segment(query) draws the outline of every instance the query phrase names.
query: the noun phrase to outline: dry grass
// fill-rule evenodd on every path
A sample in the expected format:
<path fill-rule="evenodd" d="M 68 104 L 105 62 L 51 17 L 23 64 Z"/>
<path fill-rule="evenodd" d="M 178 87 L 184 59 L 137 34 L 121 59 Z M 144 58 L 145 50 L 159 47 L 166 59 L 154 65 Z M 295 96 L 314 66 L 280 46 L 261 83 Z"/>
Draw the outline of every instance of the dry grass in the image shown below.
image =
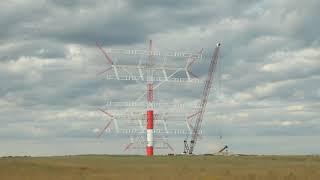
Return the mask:
<path fill-rule="evenodd" d="M 157 179 L 178 180 L 176 179 L 228 180 L 232 179 L 241 180 L 296 180 L 318 180 L 320 177 L 320 156 L 314 156 L 232 156 L 228 157 L 218 156 L 157 156 L 150 158 L 142 156 L 115 156 L 90 155 L 86 156 L 47 157 L 29 158 L 31 157 L 4 158 L 0 158 L 0 180 L 7 180 L 70 180 L 119 180 L 128 179 L 132 180 Z"/>

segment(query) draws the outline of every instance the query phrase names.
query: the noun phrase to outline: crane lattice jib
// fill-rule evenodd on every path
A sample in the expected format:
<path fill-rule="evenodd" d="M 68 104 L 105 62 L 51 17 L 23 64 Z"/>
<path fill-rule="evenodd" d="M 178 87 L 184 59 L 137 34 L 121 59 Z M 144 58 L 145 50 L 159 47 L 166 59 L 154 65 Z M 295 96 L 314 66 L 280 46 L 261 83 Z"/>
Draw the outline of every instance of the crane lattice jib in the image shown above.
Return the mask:
<path fill-rule="evenodd" d="M 199 136 L 199 132 L 201 128 L 201 125 L 207 102 L 210 91 L 212 85 L 213 77 L 217 64 L 220 46 L 220 43 L 218 43 L 215 49 L 209 68 L 207 79 L 205 82 L 205 87 L 204 85 L 203 93 L 201 99 L 200 106 L 200 110 L 196 118 L 195 125 L 193 129 L 189 150 L 189 154 L 192 154 L 196 143 Z"/>

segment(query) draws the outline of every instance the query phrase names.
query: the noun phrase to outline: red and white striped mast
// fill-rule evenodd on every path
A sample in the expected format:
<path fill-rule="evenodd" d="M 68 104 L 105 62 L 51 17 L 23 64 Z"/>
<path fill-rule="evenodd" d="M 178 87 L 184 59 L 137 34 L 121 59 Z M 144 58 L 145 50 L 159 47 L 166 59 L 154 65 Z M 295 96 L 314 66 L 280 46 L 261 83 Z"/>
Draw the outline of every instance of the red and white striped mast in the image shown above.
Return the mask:
<path fill-rule="evenodd" d="M 149 68 L 147 76 L 147 119 L 147 141 L 146 152 L 147 156 L 153 156 L 153 133 L 154 119 L 153 100 L 153 73 L 152 68 L 153 64 L 152 49 L 152 40 L 150 40 L 149 43 L 149 55 L 148 62 L 147 64 Z"/>
<path fill-rule="evenodd" d="M 166 130 L 166 122 L 162 119 L 169 114 L 166 112 L 164 116 L 160 116 L 154 113 L 154 108 L 160 106 L 154 100 L 154 90 L 158 88 L 162 83 L 169 82 L 178 84 L 187 83 L 194 83 L 199 84 L 202 82 L 191 71 L 191 66 L 197 60 L 202 60 L 202 50 L 197 53 L 174 51 L 162 52 L 154 50 L 152 40 L 150 40 L 148 49 L 107 49 L 106 51 L 97 43 L 98 48 L 103 52 L 109 66 L 110 67 L 98 74 L 106 74 L 106 78 L 109 80 L 114 80 L 143 82 L 147 82 L 146 92 L 145 92 L 135 100 L 133 104 L 139 101 L 143 97 L 147 96 L 147 105 L 143 104 L 145 114 L 141 111 L 137 114 L 130 110 L 131 106 L 118 102 L 121 104 L 113 103 L 107 104 L 108 107 L 112 105 L 117 108 L 121 107 L 128 107 L 125 112 L 121 109 L 115 110 L 111 113 L 103 109 L 100 109 L 104 114 L 108 116 L 109 121 L 97 136 L 101 137 L 104 132 L 114 124 L 116 132 L 119 133 L 117 122 L 117 120 L 126 121 L 131 120 L 129 121 L 138 120 L 139 122 L 139 127 L 143 132 L 144 130 L 143 124 L 141 120 L 146 118 L 146 134 L 135 136 L 125 149 L 146 148 L 146 156 L 153 156 L 154 152 L 154 148 L 161 148 L 158 140 L 162 140 L 165 146 L 174 151 L 172 147 L 166 141 L 165 137 L 154 136 L 154 124 L 155 117 L 159 123 L 159 121 L 163 121 L 165 127 L 162 127 Z M 114 62 L 108 54 L 122 54 L 128 56 L 140 56 L 147 57 L 146 64 L 141 64 L 137 65 L 127 64 L 122 65 Z M 156 58 L 162 58 L 166 59 L 167 58 L 178 58 L 187 59 L 186 65 L 181 67 L 167 65 L 163 62 L 157 61 L 158 65 L 155 63 Z M 185 72 L 185 77 L 177 74 L 181 72 Z M 161 124 L 157 129 L 157 133 L 161 128 Z M 172 113 L 176 115 L 176 111 Z M 167 129 L 165 133 L 169 133 Z M 142 118 L 142 115 L 147 116 Z M 140 143 L 142 146 L 138 147 Z"/>

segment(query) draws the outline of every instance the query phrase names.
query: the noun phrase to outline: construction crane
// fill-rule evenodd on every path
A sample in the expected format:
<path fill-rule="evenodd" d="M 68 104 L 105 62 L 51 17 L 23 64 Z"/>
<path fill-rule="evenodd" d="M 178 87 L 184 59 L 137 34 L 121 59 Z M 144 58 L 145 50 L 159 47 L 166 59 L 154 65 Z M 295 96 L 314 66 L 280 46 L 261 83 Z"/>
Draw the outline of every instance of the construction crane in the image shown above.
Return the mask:
<path fill-rule="evenodd" d="M 200 134 L 199 135 L 200 128 L 201 130 L 201 125 L 207 102 L 210 91 L 212 85 L 213 77 L 217 64 L 219 52 L 221 44 L 217 43 L 209 68 L 208 73 L 207 80 L 206 78 L 205 84 L 201 98 L 199 110 L 194 114 L 188 117 L 194 117 L 196 118 L 194 126 L 191 126 L 192 132 L 191 140 L 189 145 L 187 141 L 188 140 L 184 140 L 184 154 L 193 154 L 193 151 Z"/>

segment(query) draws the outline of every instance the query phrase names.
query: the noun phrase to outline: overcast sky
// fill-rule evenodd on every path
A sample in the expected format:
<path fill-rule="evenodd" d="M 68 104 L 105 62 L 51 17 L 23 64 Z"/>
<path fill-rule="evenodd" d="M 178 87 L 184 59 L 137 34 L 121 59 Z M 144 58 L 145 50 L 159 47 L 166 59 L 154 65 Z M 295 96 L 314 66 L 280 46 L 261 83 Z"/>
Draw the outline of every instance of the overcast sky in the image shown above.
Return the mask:
<path fill-rule="evenodd" d="M 84 153 L 122 153 L 123 146 L 129 139 L 106 135 L 102 140 L 96 139 L 96 130 L 103 127 L 107 118 L 95 109 L 103 106 L 106 101 L 114 99 L 133 100 L 146 88 L 132 83 L 125 84 L 106 79 L 102 76 L 96 76 L 96 73 L 108 67 L 103 56 L 94 44 L 98 41 L 106 48 L 117 47 L 125 48 L 132 47 L 147 48 L 148 39 L 153 39 L 155 48 L 159 50 L 176 50 L 196 52 L 203 48 L 206 54 L 210 56 L 217 41 L 222 43 L 218 68 L 203 125 L 204 137 L 199 143 L 198 152 L 211 152 L 225 144 L 229 145 L 234 153 L 297 154 L 320 153 L 320 121 L 320 25 L 316 22 L 319 15 L 320 0 L 237 0 L 219 1 L 215 0 L 155 1 L 139 0 L 135 1 L 117 0 L 104 1 L 68 0 L 1 0 L 0 9 L 0 155 L 20 155 L 24 154 L 41 155 Z M 185 87 L 181 88 L 168 86 L 162 89 L 163 95 L 169 99 L 176 97 L 181 102 L 198 102 L 202 88 Z M 194 70 L 203 76 L 207 71 L 209 59 L 195 66 Z M 173 137 L 172 145 L 181 152 L 183 137 Z M 217 140 L 221 134 L 223 139 Z"/>

